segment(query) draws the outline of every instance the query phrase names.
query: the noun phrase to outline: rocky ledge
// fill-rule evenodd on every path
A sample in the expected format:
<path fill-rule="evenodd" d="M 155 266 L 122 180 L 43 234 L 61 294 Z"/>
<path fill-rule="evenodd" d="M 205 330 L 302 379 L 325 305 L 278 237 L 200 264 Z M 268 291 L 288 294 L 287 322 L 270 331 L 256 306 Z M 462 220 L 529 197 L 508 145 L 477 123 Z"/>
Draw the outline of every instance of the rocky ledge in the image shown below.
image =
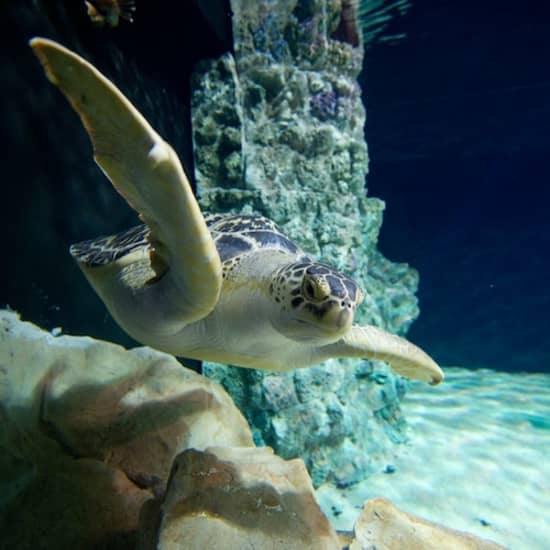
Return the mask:
<path fill-rule="evenodd" d="M 127 350 L 117 345 L 84 337 L 56 336 L 20 319 L 13 311 L 0 310 L 0 485 L 0 524 L 3 548 L 16 548 L 189 549 L 205 550 L 222 547 L 227 550 L 247 548 L 296 549 L 338 549 L 350 543 L 352 549 L 383 548 L 436 548 L 427 541 L 437 540 L 440 548 L 492 550 L 499 546 L 415 518 L 396 509 L 386 501 L 367 502 L 352 535 L 337 534 L 317 503 L 311 481 L 302 459 L 284 460 L 267 447 L 256 448 L 245 419 L 221 386 L 184 367 L 174 357 L 146 348 Z"/>

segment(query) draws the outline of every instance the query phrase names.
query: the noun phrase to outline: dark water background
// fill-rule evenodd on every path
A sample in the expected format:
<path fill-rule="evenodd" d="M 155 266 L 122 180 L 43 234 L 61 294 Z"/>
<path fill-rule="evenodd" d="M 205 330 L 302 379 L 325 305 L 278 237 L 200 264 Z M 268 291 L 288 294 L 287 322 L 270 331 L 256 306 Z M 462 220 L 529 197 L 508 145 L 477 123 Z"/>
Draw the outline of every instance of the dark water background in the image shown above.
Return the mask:
<path fill-rule="evenodd" d="M 394 44 L 378 43 L 368 48 L 362 80 L 367 106 L 367 135 L 370 155 L 369 194 L 385 199 L 387 206 L 379 247 L 393 261 L 407 261 L 421 272 L 420 315 L 408 335 L 442 363 L 507 370 L 549 371 L 550 359 L 550 212 L 550 6 L 546 2 L 468 1 L 420 1 L 388 27 L 387 33 L 406 33 L 406 38 Z M 223 31 L 227 16 L 217 20 L 221 35 L 217 34 L 194 2 L 139 1 L 135 23 L 112 30 L 92 30 L 79 1 L 0 1 L 0 61 L 3 215 L 5 241 L 0 272 L 0 304 L 8 303 L 28 319 L 50 328 L 59 324 L 67 333 L 88 334 L 129 344 L 130 340 L 114 325 L 66 252 L 69 242 L 124 229 L 136 221 L 120 199 L 115 197 L 91 163 L 88 140 L 60 94 L 47 83 L 25 42 L 36 33 L 54 38 L 85 55 L 106 72 L 140 108 L 162 135 L 172 142 L 190 167 L 188 84 L 192 68 L 199 59 L 221 55 L 231 45 Z"/>
<path fill-rule="evenodd" d="M 368 53 L 363 77 L 367 106 L 367 135 L 372 166 L 368 180 L 369 193 L 387 201 L 380 247 L 393 260 L 406 260 L 420 271 L 420 315 L 408 335 L 433 353 L 442 363 L 510 370 L 550 371 L 550 3 L 482 1 L 415 2 L 408 14 L 392 23 L 393 32 L 406 32 L 407 38 L 393 46 L 374 46 Z"/>

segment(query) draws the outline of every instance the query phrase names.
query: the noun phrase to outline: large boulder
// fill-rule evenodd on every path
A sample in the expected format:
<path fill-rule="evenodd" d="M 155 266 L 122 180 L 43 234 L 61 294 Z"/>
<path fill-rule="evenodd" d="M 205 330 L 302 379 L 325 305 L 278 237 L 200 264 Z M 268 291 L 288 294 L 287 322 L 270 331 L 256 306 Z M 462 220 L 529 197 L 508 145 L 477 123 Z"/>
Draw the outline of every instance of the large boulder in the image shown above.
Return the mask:
<path fill-rule="evenodd" d="M 230 398 L 219 385 L 184 367 L 174 357 L 146 348 L 127 350 L 119 346 L 85 337 L 54 336 L 29 323 L 21 322 L 14 312 L 2 310 L 0 315 L 0 483 L 2 488 L 0 500 L 0 525 L 6 547 L 19 548 L 35 547 L 80 548 L 98 545 L 102 547 L 133 548 L 140 510 L 145 501 L 163 493 L 174 457 L 181 451 L 190 447 L 202 449 L 212 445 L 229 446 L 252 446 L 252 436 L 247 423 Z"/>
<path fill-rule="evenodd" d="M 303 462 L 299 459 L 286 461 L 274 455 L 270 448 L 210 448 L 203 451 L 188 449 L 176 458 L 165 496 L 159 505 L 150 504 L 144 509 L 143 524 L 150 531 L 142 536 L 140 550 L 156 548 L 160 550 L 172 550 L 183 548 L 190 550 L 202 550 L 222 547 L 226 550 L 240 550 L 244 548 L 268 548 L 272 550 L 336 550 L 340 548 L 338 537 L 316 502 L 311 482 Z"/>

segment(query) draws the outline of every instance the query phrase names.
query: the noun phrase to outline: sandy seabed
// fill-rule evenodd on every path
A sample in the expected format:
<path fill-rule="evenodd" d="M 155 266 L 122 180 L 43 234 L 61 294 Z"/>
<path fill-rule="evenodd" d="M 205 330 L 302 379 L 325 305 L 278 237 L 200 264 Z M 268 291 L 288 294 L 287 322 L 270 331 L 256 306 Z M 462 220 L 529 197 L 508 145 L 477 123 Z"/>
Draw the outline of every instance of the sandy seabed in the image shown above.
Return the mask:
<path fill-rule="evenodd" d="M 397 447 L 391 462 L 381 471 L 364 482 L 347 489 L 338 489 L 329 485 L 322 486 L 316 491 L 322 507 L 337 529 L 351 530 L 365 499 L 382 496 L 391 500 L 403 510 L 455 529 L 463 530 L 499 543 L 513 550 L 550 550 L 550 374 L 503 373 L 485 369 L 445 368 L 446 381 L 437 388 L 414 382 L 403 400 L 402 411 L 410 427 L 408 443 Z"/>

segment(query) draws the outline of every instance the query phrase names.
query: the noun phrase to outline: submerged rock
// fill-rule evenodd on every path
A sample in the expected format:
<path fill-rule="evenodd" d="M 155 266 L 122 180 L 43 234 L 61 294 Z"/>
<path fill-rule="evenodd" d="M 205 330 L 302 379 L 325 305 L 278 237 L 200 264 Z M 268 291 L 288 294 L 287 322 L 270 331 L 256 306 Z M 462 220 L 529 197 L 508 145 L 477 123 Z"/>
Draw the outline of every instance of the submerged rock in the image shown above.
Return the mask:
<path fill-rule="evenodd" d="M 128 349 L 86 337 L 56 336 L 20 319 L 13 311 L 0 310 L 0 524 L 3 548 L 38 548 L 175 549 L 204 550 L 217 547 L 223 539 L 223 549 L 262 548 L 293 550 L 341 548 L 341 542 L 317 502 L 310 477 L 301 459 L 285 461 L 266 447 L 254 448 L 251 431 L 242 415 L 219 385 L 189 370 L 171 356 L 146 348 Z M 356 525 L 353 550 L 379 545 L 385 548 L 444 548 L 495 550 L 500 547 L 482 542 L 468 546 L 474 537 L 442 528 L 398 511 L 385 500 L 369 502 Z M 311 411 L 317 409 L 320 389 L 309 381 L 295 394 L 286 394 L 276 381 L 265 384 L 273 406 L 298 407 L 307 394 Z M 297 445 L 293 432 L 305 437 L 298 425 L 307 415 L 305 408 L 281 436 Z M 347 422 L 335 401 L 327 422 Z M 310 441 L 336 436 L 320 427 Z M 338 475 L 346 476 L 346 464 L 331 461 L 339 467 Z M 351 447 L 348 467 L 354 460 Z M 425 540 L 438 541 L 430 547 Z"/>
<path fill-rule="evenodd" d="M 244 548 L 269 548 L 275 550 L 335 550 L 340 548 L 338 537 L 316 502 L 310 479 L 301 460 L 286 461 L 274 455 L 270 448 L 211 448 L 201 451 L 191 449 L 183 452 L 175 460 L 165 496 L 160 506 L 149 505 L 144 512 L 144 525 L 154 527 L 142 536 L 140 550 L 155 548 L 166 550 L 181 548 L 200 550 L 222 547 L 226 550 L 240 550 Z M 154 528 L 160 526 L 156 535 Z"/>
<path fill-rule="evenodd" d="M 386 550 L 435 550 L 505 550 L 505 548 L 493 542 L 482 539 L 470 534 L 444 527 L 400 510 L 391 502 L 382 498 L 376 498 L 366 502 L 363 510 L 354 527 L 355 538 L 349 550 L 370 550 L 374 548 L 382 548 Z"/>
<path fill-rule="evenodd" d="M 394 444 L 405 439 L 405 423 L 399 408 L 399 399 L 404 393 L 404 382 L 397 377 L 376 372 L 371 368 L 355 369 L 352 360 L 343 361 L 331 360 L 322 367 L 314 367 L 281 374 L 206 365 L 205 372 L 226 387 L 240 409 L 244 411 L 252 426 L 256 443 L 271 445 L 279 455 L 285 458 L 303 457 L 316 487 L 327 481 L 341 487 L 352 485 L 378 469 L 381 458 L 390 455 Z"/>
<path fill-rule="evenodd" d="M 203 64 L 193 78 L 192 116 L 197 189 L 203 209 L 215 211 L 264 214 L 275 222 L 308 253 L 354 277 L 365 293 L 365 302 L 357 313 L 357 322 L 374 324 L 403 335 L 419 313 L 415 295 L 419 274 L 405 264 L 395 264 L 384 258 L 376 248 L 384 206 L 382 201 L 366 196 L 365 179 L 368 169 L 368 156 L 364 133 L 365 113 L 357 80 L 362 65 L 363 49 L 341 25 L 343 2 L 316 0 L 309 2 L 232 0 L 234 53 Z M 251 424 L 257 442 L 273 446 L 285 458 L 303 457 L 317 485 L 327 480 L 346 485 L 364 478 L 379 462 L 396 441 L 402 441 L 404 424 L 399 415 L 399 394 L 405 389 L 392 373 L 386 373 L 387 382 L 383 389 L 363 374 L 374 367 L 355 361 L 332 361 L 326 365 L 290 375 L 250 373 L 207 364 L 205 374 L 221 382 L 231 394 Z M 348 1 L 346 17 L 356 8 Z"/>
<path fill-rule="evenodd" d="M 100 547 L 134 548 L 139 512 L 145 501 L 163 493 L 173 460 L 177 453 L 190 447 L 202 449 L 212 445 L 231 446 L 252 446 L 252 436 L 246 421 L 221 386 L 182 366 L 174 357 L 146 348 L 127 350 L 119 346 L 85 337 L 54 336 L 29 323 L 21 322 L 14 312 L 2 310 L 0 314 L 0 416 L 2 423 L 0 434 L 0 513 L 3 544 L 10 548 L 45 547 L 67 548 Z"/>

